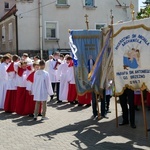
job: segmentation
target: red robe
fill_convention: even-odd
[[[13,89],[15,90],[9,89],[8,89],[6,93],[5,101],[4,105],[4,109],[6,112],[10,112],[11,113],[15,112],[16,106],[16,100],[17,90]],[[14,67],[14,62],[12,62],[9,66],[6,71],[7,73],[14,72],[15,72]]]
[[[87,93],[81,96],[78,95],[78,103],[81,104],[91,104],[92,96],[91,92],[87,92]]]
[[[30,91],[26,90],[26,98],[24,112],[25,115],[33,114],[34,112],[35,105],[35,101],[33,99],[33,95],[29,94],[29,92]],[[27,81],[31,82],[32,84],[34,80],[34,77],[35,71],[34,71],[30,74],[29,75],[27,78]],[[41,113],[41,104],[40,107],[39,113]]]
[[[77,98],[77,92],[75,82],[73,81],[74,82],[70,82],[68,86],[69,86],[68,90],[68,94],[67,98],[68,102],[72,102],[76,100]],[[72,60],[68,66],[69,67],[73,67],[74,63],[73,65],[73,61]],[[69,72],[68,75],[69,73],[69,77],[73,75],[73,72]],[[72,80],[72,79],[73,78],[69,79]],[[72,71],[72,70],[71,69],[71,71]]]
[[[24,110],[24,114],[27,115],[35,113],[34,112],[35,105],[35,101],[33,101],[33,95],[29,94],[29,92],[30,91],[26,90],[26,97]],[[32,84],[34,80],[34,75],[35,71],[34,71],[30,74],[29,75],[27,78],[27,81],[31,82]]]
[[[20,115],[26,115],[24,112],[26,100],[26,87],[17,87],[17,91],[16,104],[16,113]],[[17,71],[18,76],[22,77],[24,72],[25,71],[27,70],[20,67],[18,67],[18,73]]]
[[[147,102],[147,106],[150,106],[150,93],[148,91],[147,93],[147,97],[146,98]]]

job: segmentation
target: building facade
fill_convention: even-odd
[[[126,21],[131,20],[131,15],[130,4],[131,0],[108,0],[103,1],[97,0],[58,0],[54,1],[50,0],[16,0],[16,4],[17,10],[16,14],[18,18],[18,47],[19,53],[28,52],[34,55],[37,53],[51,54],[55,50],[65,51],[69,51],[68,36],[68,30],[71,29],[75,30],[82,29],[86,29],[85,18],[85,14],[87,14],[89,23],[89,29],[98,29],[98,30],[102,27],[109,25],[111,21],[110,16],[112,11],[114,18],[114,23],[121,21]],[[134,5],[135,15],[138,10],[138,0],[132,0],[132,2]]]
[[[3,16],[15,5],[16,1],[14,0],[0,0],[0,18]]]

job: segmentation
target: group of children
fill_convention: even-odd
[[[46,102],[49,95],[52,100],[54,96],[54,92],[56,92],[58,102],[68,101],[72,104],[85,105],[83,104],[91,105],[91,93],[87,93],[83,95],[78,95],[77,92],[75,82],[73,65],[73,61],[71,56],[67,55],[65,57],[56,52],[50,58],[45,64],[45,60],[39,60],[38,57],[34,57],[34,60],[31,60],[25,52],[20,60],[19,55],[13,55],[7,54],[3,56],[1,61],[0,68],[0,109],[4,109],[5,112],[16,113],[20,115],[29,115],[34,117],[34,120],[37,120],[38,115],[41,113],[42,119],[46,119]]]
[[[49,75],[44,69],[45,69],[45,62],[44,60],[40,60],[32,62],[33,61],[29,58],[27,54],[25,53],[20,61],[19,56],[15,55],[11,56],[10,54],[3,55],[0,66],[0,109],[4,109],[6,113],[7,112],[11,113],[15,112],[20,115],[31,115],[31,117],[34,113],[34,120],[36,120],[39,113],[41,113],[42,117],[42,119],[45,119],[46,109],[46,102],[48,98],[48,95],[53,95],[53,92]],[[40,108],[40,104],[42,104],[41,106]]]

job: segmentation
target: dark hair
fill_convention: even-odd
[[[25,61],[21,61],[20,64],[23,65],[23,64],[27,64],[27,62]]]
[[[43,60],[40,60],[39,65],[41,66],[45,66],[45,60],[41,59]]]
[[[13,62],[17,61],[19,58],[19,56],[17,55],[13,55],[12,58]]]
[[[1,62],[5,62],[7,59],[11,59],[8,55],[4,55],[1,61]]]
[[[37,55],[35,56],[33,57],[39,59],[41,58]]]
[[[0,55],[0,59],[4,58],[3,57],[3,55]]]
[[[60,57],[64,58],[64,55],[62,54],[60,54]]]
[[[72,60],[72,58],[73,57],[69,56],[65,59],[68,60]]]

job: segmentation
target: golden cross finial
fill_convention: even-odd
[[[135,20],[134,13],[135,15],[134,6],[132,2],[131,2],[130,6],[132,18],[132,20]]]
[[[87,13],[84,17],[86,18],[86,21],[85,21],[87,28],[88,31],[89,29],[89,24],[88,17]]]

